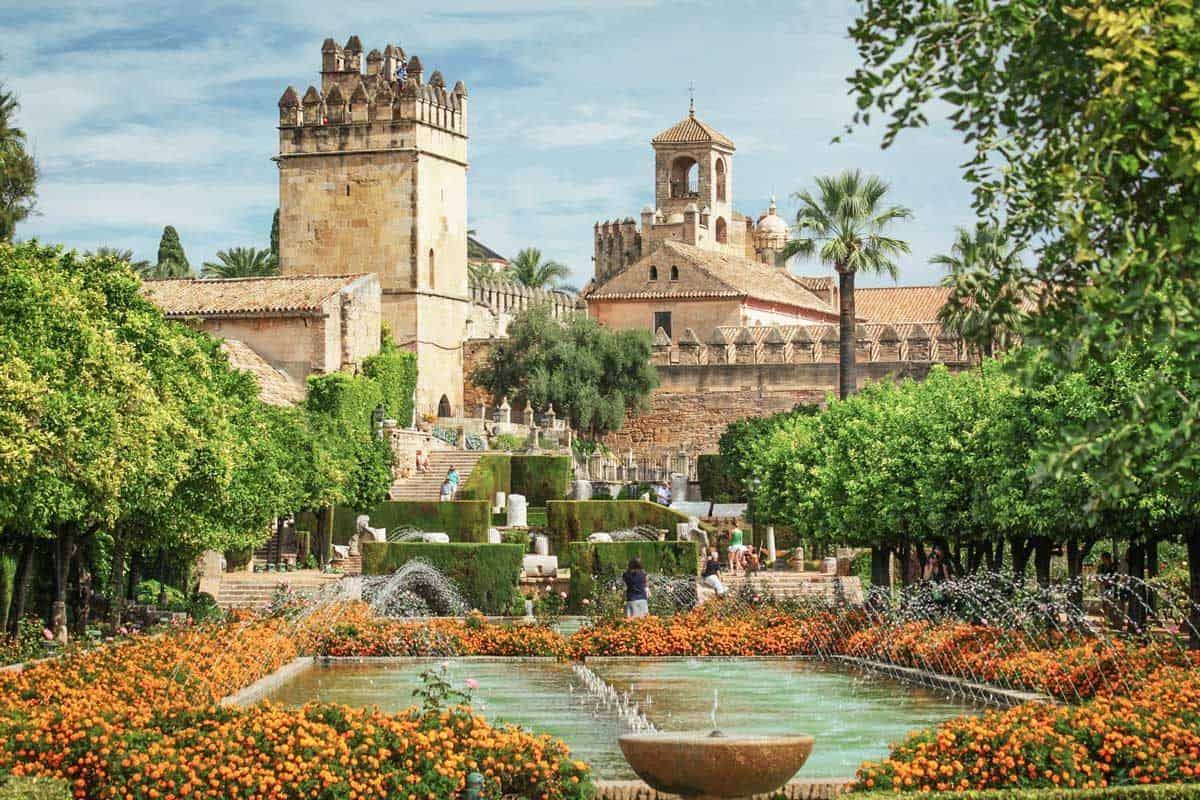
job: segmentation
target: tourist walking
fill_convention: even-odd
[[[669,506],[671,502],[671,492],[669,484],[665,481],[656,487],[657,502],[665,506]]]
[[[702,573],[702,580],[705,585],[714,590],[718,597],[723,597],[728,590],[720,579],[719,575],[721,568],[719,553],[717,547],[712,547],[708,551],[706,556]]]
[[[451,466],[447,474],[446,479],[451,485],[452,490],[451,493],[451,499],[456,496],[459,485],[459,476],[455,467]]]
[[[731,572],[735,572],[740,568],[744,568],[745,562],[745,555],[748,548],[744,543],[742,530],[735,526],[730,533],[730,543],[728,551],[729,563]]]
[[[454,486],[450,480],[446,478],[441,485],[439,499],[444,502],[452,500],[454,495]]]
[[[627,570],[621,575],[625,586],[625,607],[626,617],[633,618],[647,616],[649,612],[648,605],[649,591],[647,583],[647,575],[643,568],[641,561],[636,557],[630,560]]]

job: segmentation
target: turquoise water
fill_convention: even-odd
[[[629,692],[659,730],[710,730],[714,688],[718,689],[717,725],[728,733],[809,733],[817,739],[813,754],[799,775],[808,778],[851,777],[863,760],[885,757],[890,742],[902,739],[908,732],[973,710],[971,706],[890,679],[811,662],[740,659],[683,659],[640,662],[589,662],[589,667],[620,692]],[[475,707],[493,722],[510,722],[564,739],[577,757],[589,762],[602,779],[633,778],[615,740],[628,730],[613,710],[601,707],[583,691],[568,664],[468,659],[447,660],[449,680],[461,689],[469,678],[480,684],[473,693]],[[274,691],[271,699],[295,706],[314,700],[393,711],[411,707],[420,672],[442,662],[433,658],[427,662],[339,664],[315,667]]]

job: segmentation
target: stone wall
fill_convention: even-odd
[[[706,391],[672,392],[659,390],[652,394],[649,412],[627,421],[621,430],[605,437],[605,444],[620,454],[631,450],[637,457],[650,457],[658,453],[682,450],[689,453],[710,453],[716,451],[718,439],[728,423],[755,416],[764,416],[792,409],[795,405],[822,402],[826,395],[826,389],[800,389],[766,392],[753,389],[736,389],[727,391]]]

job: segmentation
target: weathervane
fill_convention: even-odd
[[[689,82],[689,115],[694,116],[695,107],[694,104],[694,98],[695,92],[694,87],[694,83]]]

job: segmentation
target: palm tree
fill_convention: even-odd
[[[950,253],[933,257],[929,263],[945,266],[947,274],[940,283],[952,291],[939,314],[939,321],[948,329],[956,333],[974,349],[990,358],[998,344],[1003,351],[1011,344],[1027,316],[1025,308],[1030,295],[1030,277],[1021,260],[1021,248],[1011,242],[1005,232],[993,225],[981,223],[973,230],[958,228]]]
[[[147,260],[136,260],[131,249],[122,249],[109,246],[100,246],[88,254],[93,257],[104,258],[112,258],[129,264],[132,269],[144,278],[150,277],[155,267]]]
[[[526,286],[533,288],[552,288],[561,280],[569,275],[568,266],[552,260],[542,261],[542,255],[539,249],[531,247],[521,250],[509,265],[508,273],[512,278]]]
[[[486,261],[468,261],[468,268],[469,278],[471,282],[475,283],[486,280],[505,279],[508,275],[508,269],[497,269],[490,263]]]
[[[260,250],[253,247],[235,247],[228,250],[220,250],[216,253],[219,263],[204,262],[202,268],[202,276],[206,278],[234,278],[279,275],[279,262],[268,249]]]
[[[883,231],[894,222],[912,217],[911,210],[899,205],[884,206],[882,202],[889,188],[887,183],[875,176],[864,177],[859,170],[847,170],[838,175],[816,178],[819,198],[807,191],[797,192],[792,197],[801,203],[796,219],[799,238],[790,242],[784,251],[784,259],[797,255],[817,258],[823,263],[833,266],[839,277],[839,322],[840,336],[839,359],[839,397],[843,400],[856,390],[855,362],[856,321],[854,288],[856,273],[887,274],[895,280],[899,276],[894,257],[911,252],[905,241],[884,235]]]

